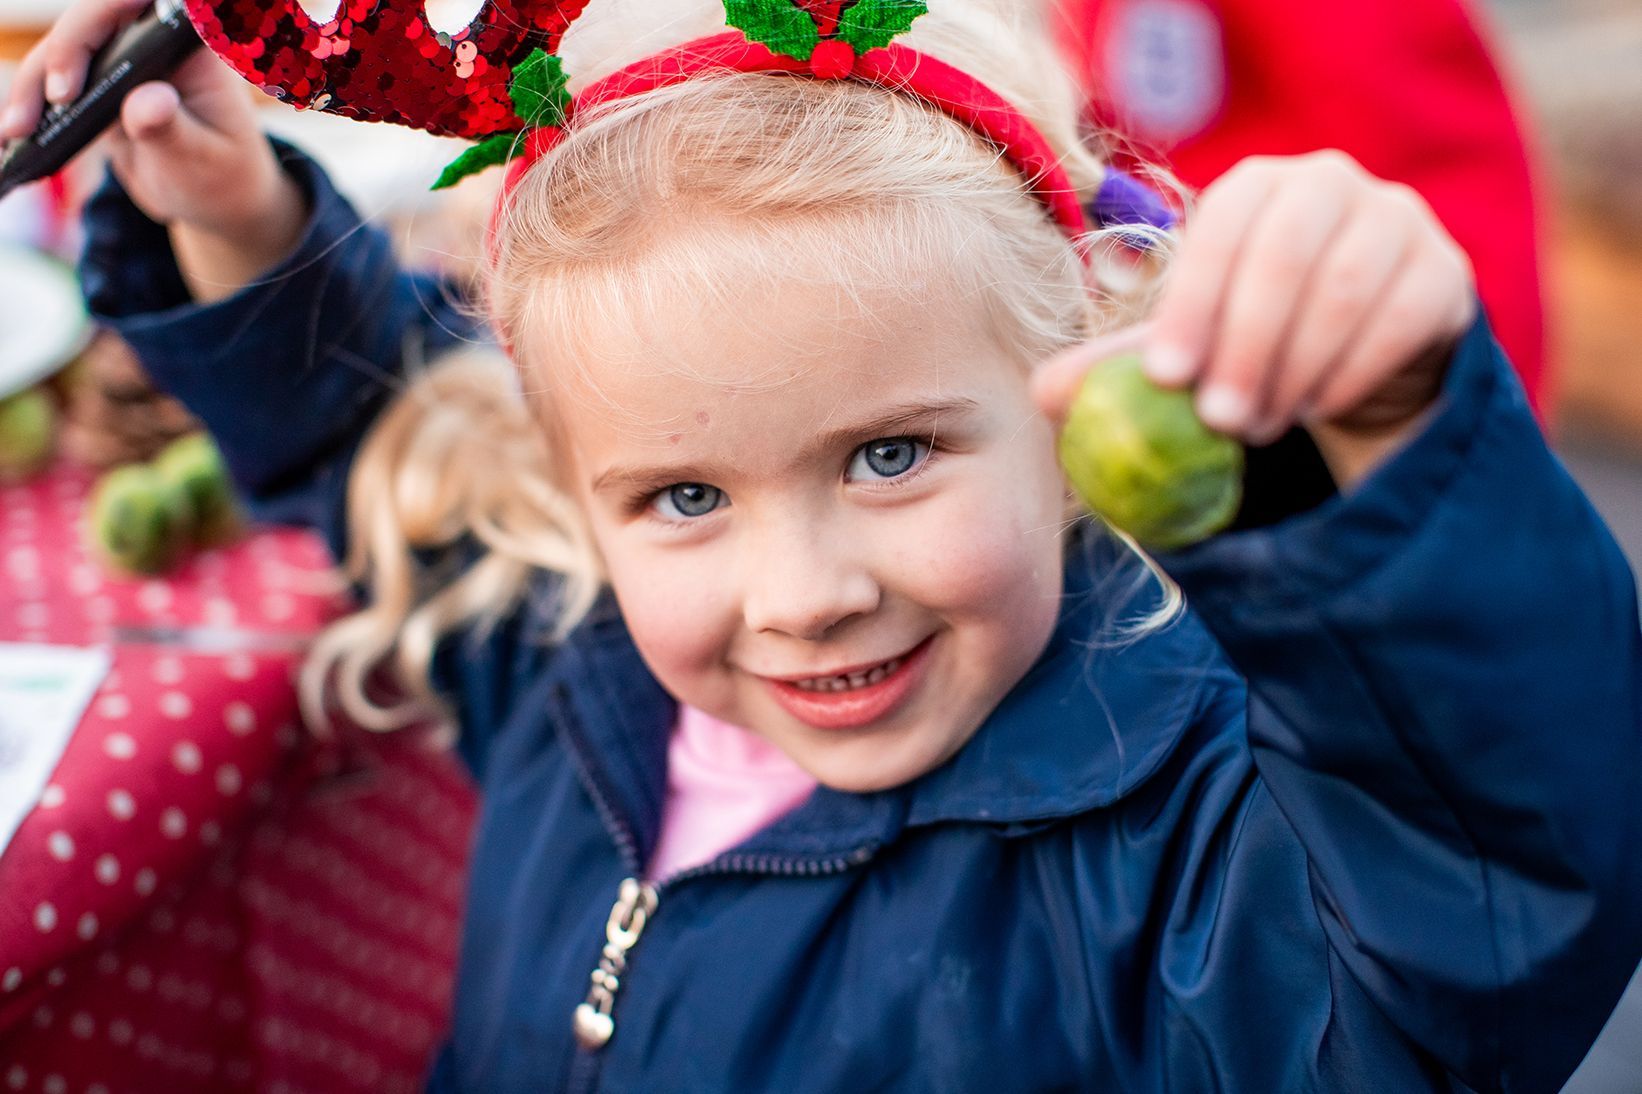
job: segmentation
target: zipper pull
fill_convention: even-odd
[[[653,886],[629,878],[623,881],[607,922],[606,941],[598,966],[591,975],[591,986],[586,1000],[575,1009],[573,1027],[578,1042],[589,1051],[601,1049],[615,1033],[612,1012],[621,977],[626,971],[628,952],[637,944],[649,918],[656,910],[659,895]]]

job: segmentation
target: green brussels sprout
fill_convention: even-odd
[[[241,523],[232,483],[219,451],[209,435],[202,432],[188,435],[169,444],[154,460],[153,466],[172,493],[174,507],[187,518],[189,537],[196,547],[215,547],[231,542],[240,531]]]
[[[28,479],[45,467],[53,454],[57,413],[51,397],[43,390],[36,387],[0,400],[0,482],[18,482]]]
[[[1241,501],[1244,454],[1241,444],[1204,426],[1195,413],[1190,392],[1158,388],[1144,376],[1141,357],[1127,354],[1092,368],[1070,410],[1060,440],[1060,460],[1072,484],[1094,513],[1144,546],[1167,550],[1194,544],[1225,528],[1234,518]]]
[[[115,569],[136,574],[160,574],[175,563],[188,544],[188,516],[174,507],[175,494],[152,467],[142,463],[115,468],[98,482],[91,501],[89,524],[93,551]]]

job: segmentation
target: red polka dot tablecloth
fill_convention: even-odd
[[[0,641],[110,647],[114,660],[37,804],[0,855],[0,1092],[385,1091],[417,1089],[446,1024],[468,841],[474,814],[473,791],[451,756],[411,737],[383,739],[356,732],[318,741],[299,725],[293,680],[303,641],[345,605],[321,542],[306,532],[264,529],[236,546],[198,555],[165,579],[119,578],[85,555],[81,528],[91,474],[61,465],[31,484],[0,488]]]

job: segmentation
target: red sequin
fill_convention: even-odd
[[[537,47],[554,54],[566,28],[582,11],[588,0],[490,0],[463,37],[477,47],[476,55],[457,59],[455,41],[442,42],[428,24],[419,0],[376,3],[372,0],[350,0],[324,27],[313,22],[294,0],[187,0],[188,13],[205,42],[247,81],[299,107],[311,107],[361,120],[398,122],[440,134],[476,139],[521,128],[506,91],[515,67]]]

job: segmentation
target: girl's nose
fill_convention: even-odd
[[[809,531],[775,537],[761,537],[743,559],[745,624],[754,632],[775,632],[807,640],[819,640],[847,619],[872,614],[881,602],[881,588],[864,562],[863,552]]]

